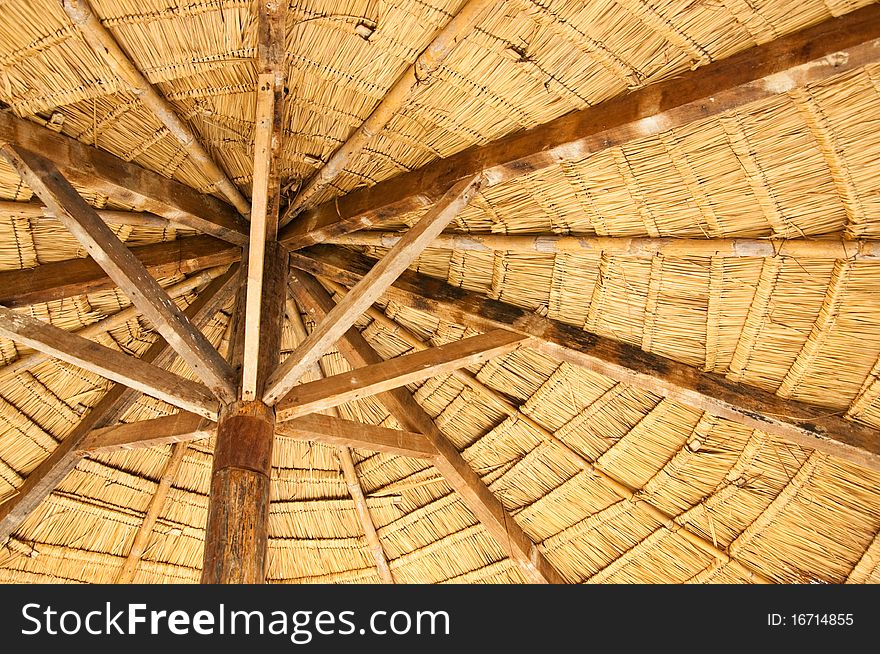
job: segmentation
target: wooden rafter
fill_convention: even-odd
[[[174,479],[181,465],[188,446],[186,443],[180,442],[172,446],[171,455],[159,480],[157,488],[151,500],[143,521],[137,532],[125,561],[115,580],[119,584],[126,584],[131,583],[135,576],[138,564],[146,551],[152,531],[164,505]]]
[[[160,229],[167,229],[173,226],[171,221],[151,213],[130,211],[98,209],[98,214],[106,223],[117,225],[148,226]],[[52,220],[57,220],[50,209],[36,202],[0,201],[0,215],[31,219],[33,224],[47,223]]]
[[[709,239],[582,236],[563,236],[555,234],[527,235],[483,234],[449,234],[442,234],[431,243],[431,248],[464,251],[491,252],[495,251],[552,254],[561,253],[603,254],[645,258],[650,258],[660,255],[672,257],[711,257],[734,258],[788,257],[831,260],[844,259],[850,261],[880,261],[880,242],[869,240],[848,240],[844,234],[819,238],[783,239],[736,238],[715,238]],[[328,242],[341,245],[393,247],[403,235],[395,232],[363,231],[331,238]]]
[[[872,5],[824,22],[659,83],[650,85],[584,110],[573,112],[536,128],[505,137],[484,146],[478,146],[397,177],[351,193],[306,212],[282,231],[280,238],[287,247],[297,249],[366,227],[398,215],[431,207],[456,181],[484,173],[487,187],[613,147],[735,109],[772,96],[880,61],[880,49],[874,43],[880,36],[880,7]]]
[[[80,185],[102,192],[118,201],[165,218],[172,222],[238,245],[247,243],[247,224],[231,206],[215,198],[106,152],[0,110],[0,142],[18,146],[49,159],[69,179]]]
[[[179,142],[193,161],[203,172],[213,185],[245,216],[249,215],[250,205],[226,174],[213,160],[190,127],[181,120],[169,102],[163,98],[144,76],[93,12],[88,0],[63,0],[63,8],[79,29],[87,43],[99,58],[103,60],[128,87],[131,92],[147,107]]]
[[[430,312],[440,318],[482,330],[497,328],[510,329],[540,339],[539,349],[549,356],[593,370],[609,377],[778,437],[875,469],[880,468],[880,430],[833,415],[827,408],[782,398],[760,389],[732,382],[717,374],[704,372],[694,367],[585,331],[581,328],[539,316],[524,309],[454,287],[442,281],[407,270],[388,290],[387,295],[403,305]],[[375,261],[347,250],[341,251],[331,246],[316,246],[305,254],[291,253],[292,266],[352,287]]]
[[[93,258],[78,258],[63,261],[46,263],[30,269],[0,271],[0,304],[9,307],[20,307],[59,300],[115,287],[115,283]],[[175,274],[187,274],[205,269],[232,264],[241,258],[241,249],[208,236],[196,236],[178,240],[131,248],[131,252],[153,277],[169,277]]]
[[[133,255],[75,190],[50,161],[15,146],[0,147],[0,152],[15,168],[26,183],[58,217],[95,260],[117,284],[166,340],[216,396],[230,402],[235,396],[235,386],[231,369],[199,330],[195,328],[139,260]]]
[[[480,187],[481,179],[477,177],[459,182],[448,191],[437,205],[433,208],[408,231],[405,236],[358,284],[356,290],[335,306],[269,379],[263,399],[268,405],[274,405],[284,397],[309,367],[341,337],[358,318],[412,262],[467,204]]]
[[[397,388],[377,396],[399,423],[409,430],[421,432],[438,451],[433,463],[503,550],[517,563],[525,578],[537,583],[565,583],[563,579],[491,492],[476,472],[469,467],[458,451],[442,433],[431,418],[406,389]],[[329,313],[334,305],[333,300],[315,278],[303,273],[292,274],[290,290],[299,305],[316,318]],[[380,363],[382,359],[355,328],[350,328],[337,344],[343,356],[355,367]]]
[[[253,175],[252,208],[248,254],[247,280],[241,394],[243,400],[256,400],[258,366],[261,343],[260,327],[261,323],[264,263],[267,242],[276,242],[280,205],[280,183],[283,99],[285,78],[285,51],[287,3],[258,2],[258,65],[259,71],[256,95],[256,118]]]
[[[509,353],[530,340],[521,334],[503,329],[497,329],[489,332],[426,350],[404,355],[375,364],[295,386],[276,407],[277,420],[282,421],[332,408],[351,401],[424,380],[432,376],[446,374],[458,369],[485,362],[491,358]]]
[[[92,430],[80,445],[78,451],[83,457],[122,450],[147,448],[159,445],[181,443],[208,438],[215,432],[216,424],[200,415],[188,411],[147,420],[119,424]]]
[[[285,213],[283,224],[287,223],[305,208],[310,206],[314,198],[335,179],[374,136],[380,133],[417,90],[430,82],[432,77],[455,48],[473,29],[484,12],[497,4],[494,0],[468,0],[419,55],[413,64],[404,71],[365,120],[333,154],[290,203]]]
[[[15,496],[0,505],[0,542],[6,540],[38,505],[45,499],[81,459],[80,448],[93,431],[117,420],[136,401],[140,393],[118,384],[113,386],[48,457],[29,474]],[[238,281],[238,266],[233,266],[229,271],[209,284],[186,310],[188,317],[197,325],[203,324],[217,313],[232,296]],[[141,361],[161,367],[168,366],[175,352],[160,338],[141,356]]]
[[[215,420],[220,406],[208,389],[199,384],[108,347],[104,346],[28,316],[0,306],[0,334],[15,341],[169,403]]]

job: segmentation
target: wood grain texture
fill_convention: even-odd
[[[123,450],[147,448],[161,445],[179,443],[210,438],[216,430],[216,423],[194,413],[182,412],[152,419],[103,427],[90,432],[77,450],[80,455],[85,456],[108,453]]]

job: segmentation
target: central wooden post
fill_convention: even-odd
[[[238,401],[222,407],[217,428],[205,540],[202,583],[263,583],[266,577],[271,467],[276,412],[261,401]],[[260,352],[258,364],[258,397],[262,396],[265,380],[278,364],[287,290],[288,255],[286,251],[274,241],[266,244],[260,324]],[[246,314],[246,286],[243,282],[237,296],[231,332],[230,363],[239,375],[247,349],[243,348]]]
[[[274,410],[260,401],[234,403],[223,408],[218,424],[211,484],[202,577],[202,583],[263,583],[265,579],[268,533],[266,526],[268,522],[271,462],[275,420]]]

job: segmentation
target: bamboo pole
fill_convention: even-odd
[[[244,216],[249,216],[250,204],[228,177],[212,159],[191,128],[182,121],[168,101],[161,96],[124,52],[114,37],[104,26],[92,10],[88,0],[63,0],[63,8],[82,33],[85,40],[95,53],[100,58],[126,83],[132,93],[138,97],[180,143],[191,158],[200,168],[211,182],[235,207]]]
[[[598,479],[619,496],[641,509],[673,533],[677,533],[695,547],[732,567],[749,579],[759,583],[773,583],[768,579],[732,556],[728,552],[676,522],[675,517],[656,507],[641,496],[638,491],[619,481],[596,463],[590,461],[571,448],[554,434],[534,420],[504,397],[478,380],[474,374],[463,369],[453,371],[453,376],[490,402],[511,419],[523,421],[538,433],[546,444],[557,448],[572,464],[591,476]],[[375,306],[371,306],[367,311],[367,315],[415,349],[423,350],[432,346],[396,322]],[[323,283],[333,292],[344,295],[347,289],[331,280],[321,279]]]
[[[285,225],[298,214],[311,206],[318,193],[333,181],[362,149],[371,138],[381,132],[394,116],[412,96],[416,89],[428,83],[444,61],[460,42],[470,33],[485,10],[497,5],[494,0],[468,0],[432,41],[411,66],[407,68],[368,117],[334,153],[290,203],[280,225]]]
[[[714,257],[731,258],[752,257],[756,258],[787,257],[837,260],[880,261],[880,241],[848,239],[844,234],[814,238],[783,239],[737,238],[721,238],[713,239],[534,235],[468,234],[446,234],[435,239],[429,247],[440,249],[487,252],[500,251],[534,253],[567,253],[606,254],[650,258],[659,255],[674,257]],[[395,232],[361,231],[329,238],[327,242],[342,245],[369,246],[392,248],[404,234]]]

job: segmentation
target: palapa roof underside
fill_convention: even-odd
[[[685,534],[695,534],[757,574],[775,582],[880,582],[880,473],[737,424],[522,347],[470,370],[488,387],[521,408],[513,418],[450,374],[407,387],[567,582],[748,582],[741,568],[718,560]],[[446,231],[474,234],[796,238],[842,234],[861,239],[880,239],[880,64],[855,70],[724,113],[487,187]],[[597,252],[477,251],[433,247],[412,264],[413,270],[657,354],[880,428],[880,262],[824,258],[635,255]],[[602,0],[595,2],[512,0],[496,4],[395,116],[317,197],[326,200],[715,61],[870,3],[844,0]],[[290,198],[362,122],[461,4],[458,0],[307,1],[290,3],[282,170]],[[92,7],[146,77],[189,123],[220,167],[249,197],[253,160],[257,4],[248,0],[92,0]],[[16,115],[44,123],[60,113],[62,133],[221,198],[178,142],[92,51],[56,0],[8,0],[0,4],[0,99]],[[0,548],[0,582],[114,582],[172,453],[165,445],[85,457]],[[358,476],[396,582],[519,583],[524,576],[430,462],[358,449],[354,454]],[[276,436],[271,493],[268,581],[275,583],[380,581],[333,447]],[[104,378],[49,357],[22,371],[9,365],[32,351],[0,337],[0,502],[6,501],[113,384]],[[144,584],[199,581],[214,442],[190,443],[133,579]],[[82,246],[53,218],[20,216],[5,204],[0,212],[0,270],[24,269],[87,255]],[[105,290],[27,307],[28,314],[74,332],[130,306],[121,290]],[[395,323],[437,346],[477,333],[385,297],[380,307]],[[105,346],[140,356],[157,337],[148,321],[136,317],[93,337]],[[179,226],[114,225],[113,230],[129,247],[182,239],[195,233]],[[392,328],[365,315],[356,326],[385,359],[412,349]],[[584,473],[521,417],[527,416],[637,495],[625,498],[604,478]],[[185,307],[225,267],[158,280]],[[401,428],[377,400],[369,398],[340,406],[342,418]],[[0,160],[0,199],[28,203],[33,194],[7,162]],[[121,419],[133,423],[177,411],[170,405],[143,396]],[[231,303],[203,328],[222,355],[228,347]],[[131,209],[126,203],[77,186],[96,208]],[[391,232],[416,222],[420,211],[372,227]],[[350,369],[334,349],[322,358],[331,373]],[[283,355],[296,346],[294,329],[284,326]],[[378,259],[388,250],[371,244],[358,249]],[[170,370],[193,378],[178,358]],[[673,517],[661,522],[647,504]]]

